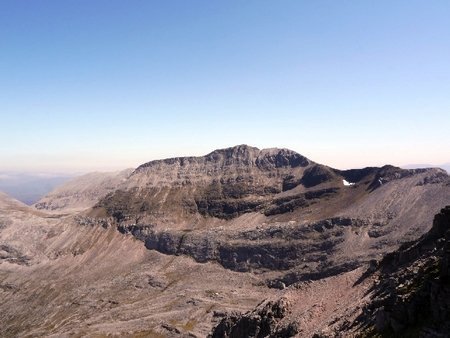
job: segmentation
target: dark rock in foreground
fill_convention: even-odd
[[[282,338],[295,336],[298,332],[297,326],[293,323],[286,325],[280,325],[280,320],[283,319],[289,310],[289,303],[283,299],[276,302],[268,302],[259,306],[256,310],[243,315],[237,314],[232,314],[226,315],[214,329],[212,333],[207,337],[212,338],[236,338],[247,337],[252,338],[273,337]]]
[[[411,243],[404,244],[399,250],[387,255],[380,263],[379,269],[380,273],[379,281],[373,288],[374,297],[371,303],[366,306],[365,315],[361,316],[356,324],[362,324],[367,327],[368,332],[375,331],[384,336],[433,337],[449,337],[450,333],[450,205],[436,215],[431,230],[419,240]]]

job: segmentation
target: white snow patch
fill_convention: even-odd
[[[347,180],[343,179],[343,182],[344,186],[351,186],[355,184],[355,183],[348,182]]]

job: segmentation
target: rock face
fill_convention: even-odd
[[[275,302],[266,302],[253,311],[244,315],[236,314],[232,314],[226,315],[214,329],[212,333],[207,337],[212,338],[234,338],[245,337],[254,338],[273,337],[282,338],[295,336],[298,332],[297,326],[293,323],[286,325],[280,325],[280,321],[284,318],[289,310],[289,304],[285,299],[281,299]]]
[[[100,201],[96,206],[99,212],[104,211],[107,215],[115,217],[118,221],[122,221],[139,217],[140,221],[149,223],[157,221],[163,218],[170,219],[175,223],[182,219],[191,219],[197,215],[226,219],[235,218],[243,214],[263,210],[271,203],[274,197],[288,191],[304,192],[304,186],[300,183],[306,169],[313,167],[323,167],[292,151],[285,149],[259,149],[244,145],[215,151],[203,157],[187,157],[153,161],[140,166],[133,172],[125,184],[119,186],[117,191]],[[337,180],[338,175],[334,174],[325,179],[321,178],[322,182]],[[315,176],[314,172],[309,176]]]
[[[174,230],[158,231],[152,226],[141,225],[119,226],[119,232],[130,234],[143,241],[148,249],[171,255],[187,255],[199,262],[216,261],[226,268],[231,270],[243,272],[258,271],[271,271],[285,272],[284,276],[277,279],[266,281],[270,287],[277,287],[282,284],[289,285],[299,280],[312,279],[318,279],[341,272],[351,270],[369,260],[371,256],[376,256],[376,251],[360,257],[352,257],[351,263],[346,259],[337,259],[334,255],[347,240],[348,232],[357,229],[361,231],[367,231],[372,226],[367,222],[357,219],[343,218],[333,218],[307,225],[293,224],[274,225],[257,229],[238,231],[215,230],[195,231],[178,231]]]

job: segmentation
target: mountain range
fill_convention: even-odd
[[[450,179],[446,171],[438,168],[406,169],[390,166],[340,170],[317,163],[289,149],[262,149],[242,145],[214,151],[204,156],[172,158],[148,162],[136,168],[108,174],[90,174],[65,182],[30,207],[0,194],[0,291],[3,301],[0,305],[1,335],[10,336],[86,336],[117,334],[122,336],[213,337],[330,337],[346,335],[381,335],[410,333],[412,320],[400,308],[397,289],[406,288],[403,305],[414,299],[421,301],[448,292],[446,284],[448,209],[440,210],[450,204]],[[444,335],[449,311],[445,300],[435,312],[428,300],[433,316],[423,317],[414,334]],[[440,292],[431,293],[413,285],[432,285],[437,277]],[[424,266],[418,281],[407,273]],[[417,307],[408,311],[417,315]]]
[[[450,173],[450,163],[445,163],[440,165],[422,164],[411,164],[400,166],[403,168],[407,169],[426,168],[430,168],[437,167],[443,169],[447,171],[447,173]]]

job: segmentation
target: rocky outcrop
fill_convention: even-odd
[[[316,202],[322,198],[326,198],[336,194],[339,192],[339,188],[328,188],[326,189],[321,189],[300,194],[292,195],[286,197],[282,197],[274,199],[270,204],[265,207],[264,212],[266,216],[281,214],[294,211],[296,209],[308,206]]]
[[[275,302],[265,302],[258,306],[255,310],[245,314],[234,314],[236,313],[227,314],[213,330],[208,338],[234,338],[247,337],[252,338],[275,337],[282,338],[295,336],[298,332],[297,323],[280,323],[289,311],[290,303],[283,298]]]
[[[223,219],[230,219],[235,218],[245,213],[254,212],[262,212],[264,215],[269,216],[291,212],[299,208],[306,207],[318,201],[319,199],[329,197],[338,193],[339,188],[327,188],[289,196],[276,198],[260,199],[255,200],[251,199],[239,199],[239,191],[234,192],[234,198],[223,198],[223,196],[215,197],[208,194],[204,197],[195,201],[196,209],[201,215],[215,217]],[[266,190],[266,194],[271,193]],[[276,191],[271,192],[276,194]]]
[[[370,185],[369,189],[373,190],[384,184],[388,183],[392,181],[414,176],[420,174],[426,173],[428,174],[415,185],[420,186],[430,184],[436,184],[443,183],[448,181],[448,175],[446,171],[442,169],[436,168],[408,169],[401,169],[390,165],[386,165],[379,169],[376,174],[374,179]]]
[[[148,249],[171,255],[187,255],[199,262],[216,261],[226,268],[231,270],[244,272],[269,270],[282,271],[298,268],[281,279],[268,281],[269,286],[276,287],[282,282],[289,285],[300,280],[317,279],[353,269],[367,261],[368,257],[353,258],[350,262],[333,261],[333,254],[346,239],[346,232],[352,229],[364,229],[372,226],[367,222],[357,219],[343,218],[334,218],[307,225],[301,224],[283,224],[257,228],[252,230],[234,231],[219,230],[201,231],[178,231],[172,230],[158,231],[154,225],[139,225],[119,226],[119,231],[125,234],[130,234],[143,241]]]
[[[238,146],[216,150],[202,157],[179,157],[161,160],[151,161],[140,166],[136,169],[135,173],[146,171],[152,168],[156,168],[164,165],[184,167],[194,167],[197,165],[201,165],[210,169],[221,170],[228,168],[236,168],[240,167],[244,168],[251,167],[255,167],[261,170],[268,171],[278,168],[289,167],[293,168],[298,167],[305,167],[312,163],[309,159],[291,150],[274,148],[261,150],[255,147],[251,147],[246,145],[240,145]]]
[[[394,334],[399,336],[426,337],[449,337],[450,328],[450,206],[445,208],[436,216],[430,231],[419,240],[414,242],[405,244],[398,250],[388,255],[380,262],[378,282],[374,285],[372,301],[366,306],[364,313],[358,320],[357,325],[364,325],[384,335]]]
[[[23,254],[20,250],[10,245],[4,244],[0,244],[0,264],[3,262],[8,262],[12,264],[23,265],[29,265],[31,260],[27,255]]]
[[[332,169],[325,166],[318,165],[314,165],[304,171],[305,172],[299,183],[303,184],[304,186],[309,188],[332,180],[337,178],[339,174],[337,170]]]

